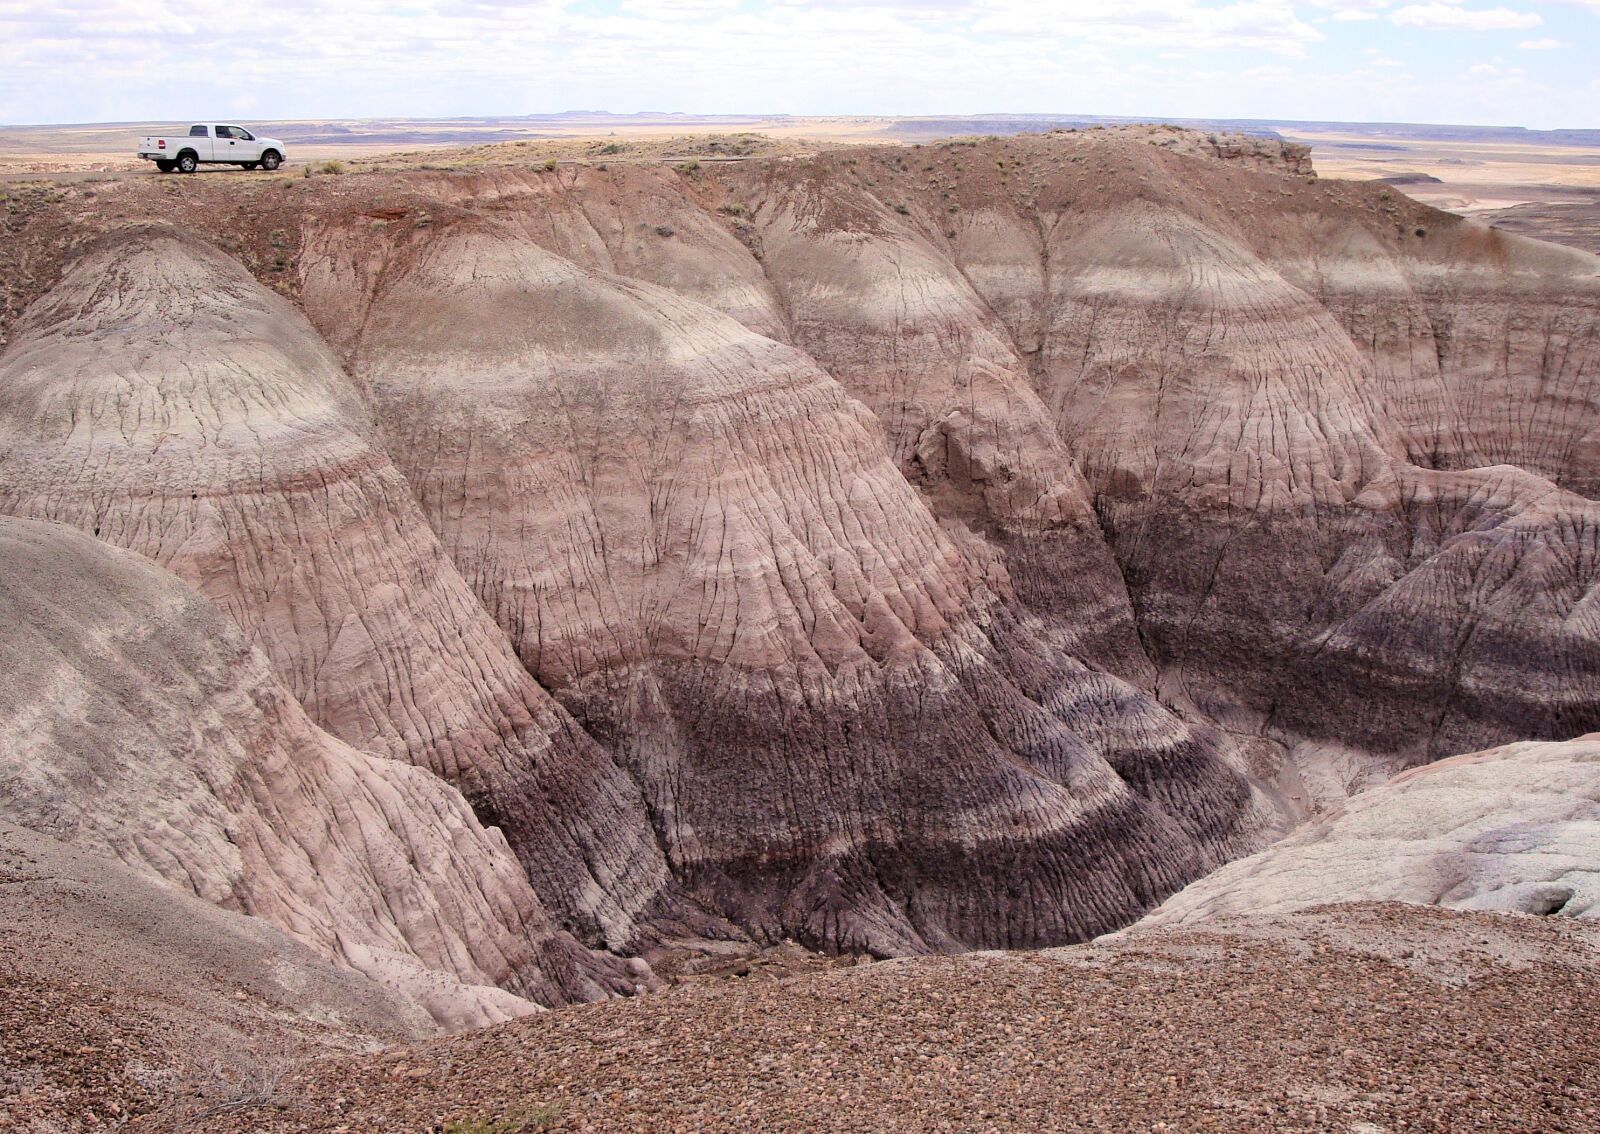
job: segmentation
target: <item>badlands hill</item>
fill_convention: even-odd
[[[1419,205],[1387,185],[1319,181],[1298,146],[1142,128],[712,163],[526,165],[515,146],[466,170],[408,168],[340,177],[153,177],[9,196],[0,269],[0,647],[15,678],[0,693],[0,818],[277,927],[327,964],[363,972],[447,1028],[652,987],[651,964],[778,943],[878,957],[1064,945],[1125,927],[1180,889],[1397,772],[1513,741],[1562,741],[1600,728],[1600,258],[1504,234]],[[1523,799],[1595,791],[1594,761],[1571,758],[1521,796],[1484,781],[1445,794],[1511,827]],[[1495,909],[1593,911],[1562,900],[1516,856],[1492,884]],[[1259,867],[1213,876],[1282,891],[1312,866]],[[1308,902],[1353,897],[1444,898],[1420,881],[1352,895],[1313,885]],[[1592,864],[1592,829],[1560,844]]]

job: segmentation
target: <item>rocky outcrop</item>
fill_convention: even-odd
[[[1224,160],[1252,165],[1266,172],[1288,173],[1299,177],[1314,178],[1316,173],[1311,156],[1312,149],[1310,145],[1289,142],[1279,138],[1237,134],[1213,134],[1206,135],[1204,148],[1197,143],[1194,148],[1202,154]]]
[[[1523,743],[1447,759],[1408,771],[1320,816],[1287,839],[1259,853],[1232,863],[1176,894],[1139,923],[1139,928],[1195,924],[1235,914],[1276,914],[1329,902],[1395,901],[1469,909],[1600,919],[1600,737],[1589,736],[1568,742]]]
[[[628,989],[645,977],[554,932],[501,834],[480,827],[459,794],[422,769],[358,752],[317,729],[234,625],[168,572],[63,526],[0,518],[0,665],[9,676],[0,691],[0,816],[80,848],[101,853],[227,909],[259,916],[320,952],[398,991],[447,1027],[471,1026],[531,1011],[530,999],[549,1004]]]
[[[0,511],[69,523],[167,566],[224,609],[262,651],[314,720],[347,743],[425,766],[460,788],[483,820],[502,828],[553,915],[592,942],[623,948],[642,934],[641,923],[671,907],[671,883],[634,785],[526,672],[440,548],[405,483],[377,442],[362,401],[303,317],[216,250],[166,229],[134,230],[114,234],[89,251],[30,312],[0,363]]]

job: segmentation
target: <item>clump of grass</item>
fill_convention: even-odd
[[[347,168],[344,162],[336,160],[331,160],[318,163],[308,163],[304,168],[303,177],[308,178],[320,175],[331,175],[336,176],[345,173]]]
[[[746,213],[746,209],[742,204],[734,203],[719,206],[719,212],[729,216],[737,217],[742,216]]]
[[[679,164],[676,168],[681,172],[686,173],[692,173],[697,172],[700,168],[700,162],[692,159]]]
[[[910,215],[910,210],[906,205],[897,203],[892,206],[893,211],[901,215]]]
[[[658,236],[665,238],[669,238],[673,236],[675,231],[671,226],[665,225],[660,225],[655,227],[655,231]]]
[[[606,155],[611,155],[620,154],[626,151],[627,147],[618,143],[608,143],[601,148],[599,152]]]
[[[558,167],[558,163],[556,159],[552,158],[546,160],[543,164],[543,169],[548,172],[554,172]]]

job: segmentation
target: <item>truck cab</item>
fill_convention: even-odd
[[[244,127],[235,124],[195,123],[190,126],[186,134],[148,136],[141,139],[138,157],[154,161],[160,171],[192,173],[202,164],[234,164],[246,169],[276,170],[282,163],[287,152],[281,140],[260,137]]]

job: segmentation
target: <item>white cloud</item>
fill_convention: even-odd
[[[1413,27],[1530,27],[1539,21],[1523,0],[897,0],[0,0],[0,122],[113,120],[215,113],[272,118],[541,113],[578,107],[733,112],[945,114],[992,110],[1212,116],[1367,117],[1540,123],[1588,109],[1590,73],[1539,77],[1557,86],[1505,88],[1516,76],[1482,74],[1461,85],[1411,79],[1400,59],[1416,64]],[[1363,18],[1358,44],[1371,47],[1357,64],[1311,22]],[[1559,30],[1575,60],[1600,38],[1566,25],[1587,23],[1575,7]],[[205,60],[180,72],[150,64],[153,43],[165,58]],[[1332,60],[1318,57],[1324,42],[1340,50]],[[1599,9],[1600,0],[1569,0]]]
[[[1434,2],[1423,4],[1412,4],[1395,10],[1390,17],[1397,26],[1429,29],[1483,31],[1532,28],[1541,25],[1542,19],[1537,13],[1516,11],[1502,7],[1486,9],[1474,9],[1449,3]]]
[[[1368,21],[1378,19],[1383,9],[1389,6],[1390,0],[1311,0],[1315,7],[1333,12],[1331,18],[1336,21]]]
[[[651,19],[681,19],[696,20],[727,12],[737,8],[741,0],[622,0],[619,6],[622,11]]]
[[[1289,0],[1237,0],[1212,6],[1192,0],[983,0],[973,6],[972,32],[979,35],[996,35],[1035,40],[1046,37],[1148,49],[1177,48],[1192,50],[1238,49],[1270,52],[1292,57],[1302,56],[1307,46],[1322,39],[1322,34],[1300,19]]]
[[[1561,41],[1553,38],[1546,37],[1536,39],[1524,40],[1517,45],[1520,50],[1552,50],[1561,48],[1565,46]]]

